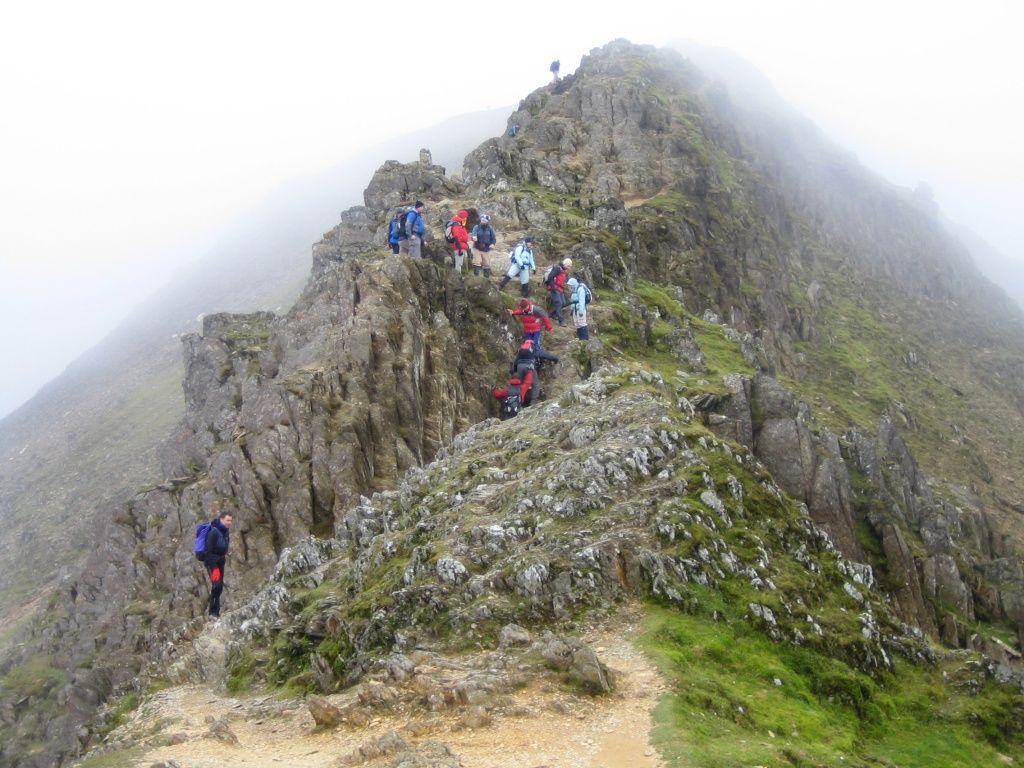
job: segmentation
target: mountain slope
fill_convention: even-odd
[[[511,621],[534,633],[570,633],[639,599],[661,626],[651,643],[667,657],[698,662],[699,684],[671,695],[663,748],[681,762],[689,737],[708,742],[719,725],[742,740],[785,726],[793,740],[746,756],[774,764],[958,764],[964,754],[1019,759],[1020,668],[1011,644],[1024,613],[1014,509],[1000,501],[1018,464],[1020,313],[904,193],[878,181],[805,125],[748,113],[676,54],[617,41],[587,56],[577,73],[528,96],[509,119],[520,131],[485,142],[465,160],[465,184],[428,162],[383,165],[356,206],[314,247],[312,277],[287,314],[212,315],[186,341],[186,413],[164,455],[166,482],[115,510],[84,570],[53,593],[48,612],[3,666],[2,760],[36,765],[67,758],[98,742],[117,709],[95,716],[99,702],[156,681],[226,678],[231,684],[326,693],[396,677],[413,649],[449,654],[493,646]],[[595,338],[584,345],[560,328],[549,338],[564,362],[545,374],[550,401],[505,424],[488,420],[516,335],[505,312],[516,300],[482,278],[454,274],[441,241],[427,240],[424,260],[388,255],[383,238],[393,202],[413,194],[426,200],[432,232],[459,208],[492,214],[505,246],[526,231],[538,236],[543,263],[571,254],[575,272],[599,292],[590,319]],[[229,616],[213,625],[202,620],[206,583],[189,551],[192,528],[218,499],[237,512]],[[959,753],[936,741],[914,756],[900,734],[925,735],[939,723],[961,740]],[[719,663],[746,672],[763,665],[748,688],[713,673]],[[700,764],[735,764],[727,739],[710,745]],[[805,706],[807,737],[772,713]],[[564,638],[551,663],[591,656]],[[397,702],[444,694],[429,688],[380,694]],[[686,730],[687,714],[708,717],[709,731]]]
[[[433,145],[441,162],[457,170],[466,151],[502,126],[509,110],[501,109],[461,116],[414,136],[407,136],[369,150],[345,164],[278,189],[257,208],[231,224],[218,247],[161,291],[145,300],[109,337],[83,356],[19,410],[0,421],[0,605],[5,631],[0,633],[0,646],[24,609],[63,568],[76,569],[93,546],[95,512],[123,501],[140,487],[166,479],[159,467],[159,445],[185,413],[180,384],[183,372],[180,334],[199,329],[199,315],[215,311],[246,311],[287,306],[294,301],[309,273],[309,245],[337,215],[338,208],[358,201],[363,182],[384,158],[414,156],[425,142]]]

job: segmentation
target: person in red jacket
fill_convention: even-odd
[[[467,210],[461,210],[452,218],[450,230],[453,241],[451,245],[453,249],[453,258],[455,271],[461,273],[469,248],[469,233],[466,227],[469,215]]]
[[[565,303],[565,284],[572,266],[571,258],[565,258],[560,263],[555,265],[548,274],[547,285],[552,303],[552,314],[561,327],[566,323],[563,316],[563,310]]]
[[[521,317],[523,325],[523,341],[534,341],[538,349],[542,347],[540,339],[543,326],[548,332],[552,331],[553,327],[550,319],[546,312],[527,298],[523,298],[516,310],[507,310],[511,315]]]

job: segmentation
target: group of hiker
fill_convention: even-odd
[[[497,236],[488,213],[481,214],[472,229],[468,228],[470,213],[463,209],[456,212],[445,226],[445,239],[452,251],[452,268],[461,274],[468,258],[474,275],[491,278],[491,252],[497,242]],[[547,269],[544,278],[544,283],[550,298],[553,315],[560,325],[565,325],[564,308],[569,306],[577,337],[582,340],[588,339],[587,306],[592,299],[591,290],[579,278],[569,276],[573,260],[566,258]],[[426,233],[425,204],[417,200],[412,207],[399,207],[389,223],[388,242],[394,254],[404,252],[414,257],[422,257],[422,244]],[[497,286],[502,290],[514,279],[518,279],[521,297],[528,298],[531,292],[530,277],[539,270],[534,251],[535,243],[533,235],[526,235],[515,243],[509,254],[509,267]]]
[[[492,393],[500,402],[500,416],[504,419],[517,415],[522,408],[535,404],[543,397],[540,374],[545,363],[558,363],[559,358],[543,349],[541,333],[553,331],[552,317],[561,326],[566,325],[565,308],[569,307],[577,338],[588,340],[587,307],[593,296],[584,282],[571,274],[573,260],[565,258],[548,268],[544,275],[544,283],[551,301],[551,315],[530,299],[530,277],[538,271],[534,236],[526,235],[516,243],[509,255],[509,267],[497,286],[503,290],[513,278],[520,282],[521,299],[515,309],[508,309],[509,314],[522,321],[522,339],[510,367],[510,375],[507,386],[493,389]],[[220,615],[225,570],[233,516],[216,501],[211,504],[212,519],[197,525],[194,552],[197,558],[205,567],[212,586],[206,612],[213,618]],[[459,210],[445,227],[446,240],[452,248],[453,268],[461,272],[468,256],[474,275],[492,276],[490,255],[497,242],[496,233],[487,214],[480,215],[477,223],[469,230],[469,211]],[[415,258],[422,258],[422,245],[427,233],[424,202],[417,201],[413,206],[400,208],[389,223],[388,242],[394,254],[406,253]]]

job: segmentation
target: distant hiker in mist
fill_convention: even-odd
[[[471,250],[473,271],[474,275],[480,275],[482,269],[485,278],[491,278],[491,270],[489,253],[496,242],[496,234],[494,229],[490,224],[490,218],[488,214],[481,214],[479,221],[473,228],[471,234],[472,245]]]
[[[508,270],[499,285],[499,289],[503,289],[511,279],[518,276],[521,284],[521,296],[528,297],[530,292],[529,280],[531,272],[537,270],[533,250],[534,237],[528,235],[515,246],[510,254],[510,265]]]
[[[226,558],[230,541],[230,528],[234,519],[231,512],[221,510],[221,501],[214,501],[211,508],[216,517],[207,524],[200,526],[197,538],[202,535],[202,559],[211,581],[211,590],[208,608],[209,616],[220,617],[220,600],[224,585],[224,573],[226,566]],[[198,557],[200,544],[197,540],[196,548]],[[202,533],[204,526],[206,530]]]
[[[422,244],[426,231],[426,227],[423,215],[425,211],[425,204],[421,201],[416,201],[413,207],[406,216],[404,229],[407,237],[405,241],[407,250],[410,256],[417,258],[422,258]]]
[[[550,70],[553,76],[552,83],[557,83],[559,79],[560,61],[555,59],[550,66]]]

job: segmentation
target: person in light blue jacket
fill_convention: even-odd
[[[569,291],[568,300],[578,340],[589,340],[589,333],[587,315],[587,306],[591,294],[589,288],[576,278],[572,277],[565,283]]]
[[[530,293],[529,279],[531,272],[536,272],[536,264],[533,251],[534,238],[528,234],[515,246],[510,254],[510,266],[498,287],[502,290],[513,277],[519,276],[521,287],[521,296],[528,297]]]

